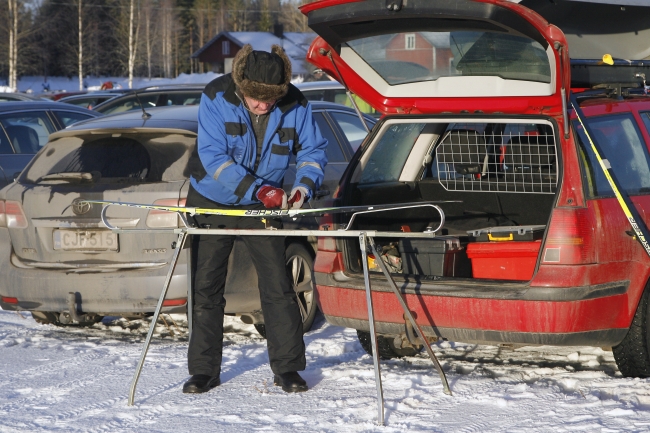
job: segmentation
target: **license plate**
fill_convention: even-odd
[[[68,250],[73,251],[77,250],[90,251],[118,251],[118,235],[108,230],[55,230],[53,233],[53,244],[55,250]]]

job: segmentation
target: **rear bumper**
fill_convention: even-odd
[[[492,343],[612,346],[618,344],[625,336],[631,320],[628,295],[629,280],[599,285],[575,287],[532,287],[527,283],[444,278],[420,279],[398,276],[396,281],[417,321],[427,334],[454,341]],[[363,276],[334,272],[315,274],[320,309],[331,324],[368,330],[368,316]],[[373,303],[378,332],[386,334],[402,334],[406,331],[402,308],[383,275],[372,273],[370,280],[373,293]]]
[[[6,310],[50,311],[59,312],[68,310],[67,300],[69,292],[78,292],[78,308],[84,313],[94,313],[102,315],[138,313],[147,313],[155,311],[166,277],[168,266],[154,270],[142,271],[133,270],[104,273],[67,274],[63,271],[54,271],[38,269],[22,269],[10,266],[3,266],[2,279],[0,283],[0,295],[18,298],[18,304],[0,303],[1,307]],[[187,298],[187,268],[185,263],[179,263],[171,280],[166,299]],[[179,307],[163,307],[164,312],[185,312],[186,305]]]
[[[422,330],[426,335],[435,336],[451,341],[478,344],[513,344],[536,345],[575,346],[612,347],[619,344],[627,333],[628,329],[610,329],[571,333],[527,333],[521,332],[447,328],[426,326],[422,326]],[[369,331],[369,322],[365,320],[352,319],[325,314],[328,323],[339,326]],[[405,323],[375,322],[376,331],[380,334],[395,335],[405,334],[406,330]]]

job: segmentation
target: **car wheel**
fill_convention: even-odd
[[[254,324],[254,326],[258,333],[264,338],[266,338],[266,331],[265,324],[259,323],[258,324]]]
[[[399,358],[407,356],[414,356],[421,351],[423,347],[413,347],[399,348],[395,346],[394,338],[378,335],[377,343],[380,359],[388,359]],[[362,347],[368,354],[372,356],[372,345],[370,332],[357,330],[358,339]]]
[[[620,371],[624,377],[639,377],[641,378],[650,377],[650,329],[649,312],[650,283],[645,289],[638,306],[634,317],[627,334],[618,346],[613,347],[613,352],[616,363]]]
[[[60,325],[58,322],[58,316],[55,312],[50,312],[32,311],[31,314],[33,318],[37,323],[42,324],[49,324]]]
[[[59,320],[60,316],[58,313],[52,312],[45,312],[35,311],[31,312],[32,316],[37,323],[42,324],[52,324],[58,326],[69,326],[88,327],[92,326],[96,323],[100,322],[104,316],[94,315],[90,317],[91,320],[79,322],[80,323],[63,323]]]
[[[286,262],[291,284],[297,296],[298,305],[301,313],[303,324],[303,332],[308,332],[311,328],[315,318],[318,309],[315,300],[315,295],[313,277],[313,266],[314,256],[301,244],[293,243],[287,248],[286,255]]]
[[[297,300],[301,315],[303,324],[303,332],[308,332],[312,326],[318,309],[315,300],[315,295],[313,281],[313,262],[314,258],[302,244],[291,243],[286,251],[286,263],[290,281],[294,290],[297,295]],[[260,323],[254,325],[259,334],[266,339],[266,329],[264,324]]]

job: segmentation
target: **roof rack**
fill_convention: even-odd
[[[650,61],[636,61],[613,59],[613,64],[608,64],[601,60],[581,60],[571,59],[571,88],[593,88],[597,86],[614,86],[620,89],[629,88],[640,88],[643,92],[645,84],[645,77],[650,78]],[[623,93],[619,90],[619,97]]]

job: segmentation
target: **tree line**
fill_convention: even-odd
[[[0,81],[5,80],[10,87],[16,87],[18,77],[24,75],[64,76],[78,77],[81,90],[84,76],[94,76],[155,77],[173,78],[182,73],[207,72],[204,65],[191,58],[192,54],[221,31],[273,31],[274,24],[283,24],[284,31],[309,32],[304,15],[297,8],[310,0],[7,0],[7,6],[0,8],[0,39]]]

